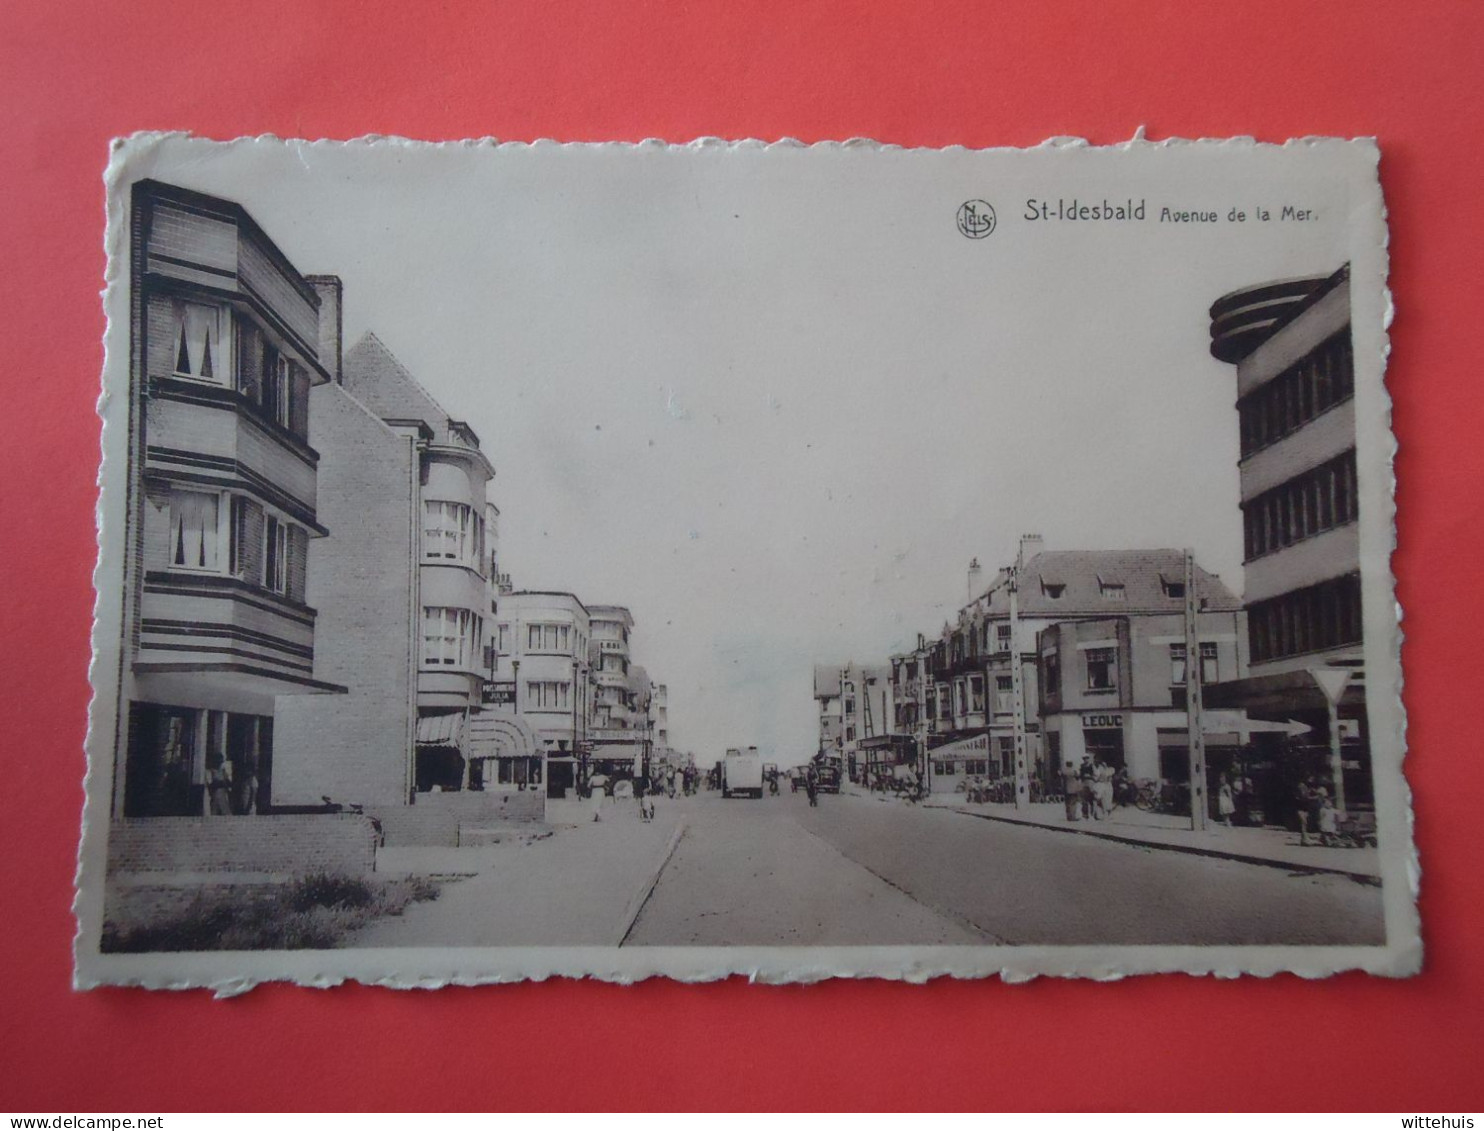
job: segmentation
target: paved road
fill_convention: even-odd
[[[803,794],[724,801],[715,793],[673,803],[685,811],[688,830],[629,935],[628,945],[990,943],[1069,945],[1106,944],[1376,944],[1383,941],[1380,890],[1337,877],[1290,874],[1281,869],[1206,858],[983,820],[957,813],[853,796],[824,796],[818,809],[809,809]]]

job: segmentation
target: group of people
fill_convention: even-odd
[[[1299,781],[1295,789],[1296,814],[1301,845],[1308,846],[1316,843],[1323,846],[1331,846],[1340,842],[1339,812],[1327,788],[1314,776]]]
[[[1092,755],[1084,755],[1080,766],[1070,761],[1066,762],[1062,772],[1066,817],[1067,821],[1090,820],[1102,820],[1110,814],[1126,793],[1130,783],[1126,769],[1122,767],[1115,768],[1100,759],[1095,760]]]

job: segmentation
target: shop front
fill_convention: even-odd
[[[464,789],[466,782],[466,759],[465,714],[461,711],[439,713],[421,712],[417,720],[415,760],[415,787],[417,792],[452,792]]]
[[[244,815],[266,811],[271,783],[273,717],[210,709],[135,702],[130,705],[124,815],[130,817]]]

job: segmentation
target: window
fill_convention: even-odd
[[[984,689],[983,677],[977,676],[972,676],[969,681],[970,697],[970,711],[977,713],[983,712],[985,708]]]
[[[223,495],[190,491],[172,492],[170,503],[171,538],[170,563],[175,568],[213,572],[221,572],[228,560],[227,531],[222,521]]]
[[[270,514],[264,521],[264,587],[273,592],[282,594],[287,591],[288,568],[288,525]]]
[[[294,401],[298,365],[272,345],[264,343],[262,364],[260,402],[267,415],[276,423],[286,428],[291,427],[294,416]]]
[[[1116,691],[1118,678],[1117,665],[1117,653],[1115,648],[1094,648],[1086,650],[1087,677],[1087,691]]]
[[[1169,648],[1171,670],[1170,679],[1170,685],[1184,687],[1187,678],[1186,667],[1186,651],[1184,643],[1170,643]]]
[[[1013,675],[996,675],[995,680],[996,685],[995,708],[995,714],[1013,714],[1014,709],[1013,696]]]
[[[1011,651],[1012,644],[1011,637],[1011,626],[1007,623],[1000,623],[995,626],[996,642],[995,649],[997,653],[1007,653]]]
[[[1239,403],[1241,454],[1243,458],[1282,438],[1329,409],[1353,397],[1353,353],[1348,328],[1318,346],[1307,355]]]
[[[856,733],[854,726],[847,726],[845,729],[845,740],[848,742],[854,742]]]
[[[845,715],[853,715],[856,709],[855,705],[855,701],[853,697],[846,697],[843,702],[843,710]]]
[[[1048,696],[1058,696],[1061,690],[1060,659],[1060,654],[1054,651],[1043,655],[1042,659],[1043,667],[1042,690],[1043,697]]]
[[[527,681],[526,702],[530,709],[555,711],[571,709],[571,683],[564,681]]]
[[[484,521],[475,509],[465,504],[440,501],[425,501],[424,506],[423,556],[425,560],[450,561],[475,570],[483,575],[484,541]]]
[[[1177,579],[1161,574],[1161,584],[1164,594],[1167,598],[1184,600],[1185,595],[1185,585],[1183,579]]]
[[[425,607],[423,611],[424,666],[443,666],[469,668],[479,653],[479,645],[482,635],[482,618],[466,609],[441,607]]]
[[[176,376],[222,384],[231,380],[229,361],[230,349],[231,315],[226,308],[190,302],[174,303],[175,326],[173,371]]]
[[[1057,600],[1062,597],[1065,589],[1065,583],[1060,583],[1050,582],[1042,580],[1042,592],[1045,597],[1052,600]]]
[[[1245,559],[1250,561],[1356,519],[1358,508],[1355,454],[1353,449],[1321,466],[1298,476],[1243,503]]]
[[[533,623],[527,625],[527,650],[533,652],[558,652],[566,654],[571,653],[571,626],[566,624],[546,623]],[[604,669],[616,666],[605,662]],[[610,657],[603,657],[606,662]]]
[[[1249,608],[1249,633],[1252,661],[1256,663],[1360,642],[1362,637],[1360,574],[1353,573],[1254,604]]]
[[[940,707],[940,718],[949,720],[952,716],[952,704],[950,688],[945,684],[938,687],[938,700]]]
[[[1100,595],[1104,600],[1122,602],[1126,600],[1126,589],[1124,583],[1105,581],[1100,578],[1099,583]]]
[[[1199,646],[1200,651],[1201,671],[1200,677],[1203,684],[1216,684],[1219,680],[1218,645],[1214,642],[1201,642]]]

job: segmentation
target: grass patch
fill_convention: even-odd
[[[402,914],[411,903],[437,899],[439,885],[421,877],[380,880],[333,873],[315,873],[281,884],[245,885],[211,885],[181,892],[175,900],[152,900],[130,909],[127,900],[112,900],[104,926],[100,949],[107,953],[171,952],[220,950],[326,949],[336,947],[345,936],[374,919]]]

